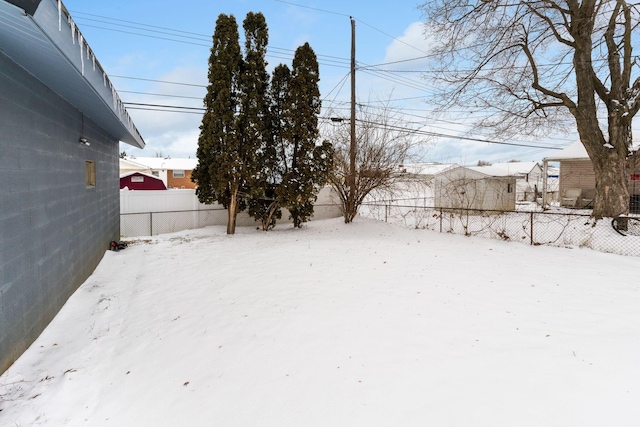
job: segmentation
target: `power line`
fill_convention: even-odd
[[[118,78],[134,80],[146,81],[162,83],[178,85],[189,86],[194,87],[207,88],[207,85],[202,85],[180,82],[176,82],[161,80],[142,78],[126,76],[114,75],[110,75],[110,78]]]
[[[180,40],[157,37],[145,34],[121,31],[121,27],[130,28],[148,32],[168,35],[206,42],[208,44],[203,44],[187,42],[186,43],[207,47],[211,47],[211,35],[202,34],[164,27],[146,24],[139,22],[123,20],[106,16],[73,11],[74,14],[85,15],[100,18],[98,19],[79,17],[76,22],[82,23],[83,19],[89,21],[103,23],[109,25],[118,25],[118,28],[110,28],[97,26],[89,24],[83,24],[83,26],[111,31],[143,36],[147,37],[179,42],[185,42]],[[327,61],[342,64],[346,66],[349,64],[349,59],[331,55],[317,54],[318,58],[326,58]],[[268,49],[277,51],[293,57],[295,50],[273,46],[268,46]],[[167,31],[161,31],[143,28],[141,27],[147,27],[159,29]],[[121,22],[129,23],[135,25],[122,25]]]
[[[141,23],[133,21],[119,20],[114,18],[80,12],[73,12],[79,14],[86,15],[107,20],[107,21],[91,18],[79,18],[114,26],[118,22],[119,28],[111,28],[89,24],[83,24],[83,26],[109,31],[149,38],[205,47],[210,47],[211,43],[204,43],[210,37],[203,34],[201,34]],[[371,75],[412,89],[423,90],[427,90],[425,86],[420,83],[399,75],[394,76],[395,71],[385,70],[376,71],[374,66],[364,64],[363,69]],[[349,68],[350,63],[349,59],[334,56],[318,54],[319,63],[325,66],[340,68]],[[295,51],[288,49],[271,46],[267,49],[275,51],[276,54],[267,53],[267,57],[290,61]],[[122,30],[123,25],[119,21],[135,25],[124,25],[124,27],[130,28],[142,31],[150,32],[155,34],[145,34],[137,32]],[[172,36],[173,38],[158,36],[157,34],[162,34]],[[174,37],[179,37],[189,39],[187,40],[179,40]],[[311,8],[306,6],[297,5],[293,3],[287,3],[302,7]],[[203,41],[203,43],[199,43],[191,40]],[[153,29],[141,28],[148,27]]]
[[[416,129],[410,129],[399,126],[392,125],[359,119],[356,120],[359,122],[372,125],[383,128],[405,132],[412,134],[438,137],[479,142],[493,144],[541,149],[558,150],[562,149],[562,147],[545,146],[529,144],[513,143],[485,139],[460,136],[427,131]],[[335,118],[327,117],[321,117],[321,119],[326,120],[335,121]]]
[[[555,147],[527,144],[502,142],[485,139],[460,136],[408,128],[365,120],[359,119],[355,119],[359,122],[383,128],[405,132],[418,135],[441,137],[451,139],[465,140],[479,142],[502,145],[556,150],[562,148]],[[154,111],[177,112],[184,112],[198,114],[204,113],[207,109],[200,107],[189,107],[159,104],[135,103],[123,102],[127,108]],[[327,117],[320,117],[320,119],[326,120],[335,121],[335,118]],[[169,111],[169,109],[178,111]]]
[[[184,96],[180,95],[162,94],[147,92],[134,91],[122,90],[118,90],[119,93],[128,93],[146,95],[151,96],[166,97],[173,98],[190,99],[194,99],[201,100],[204,98],[202,97]]]
[[[118,24],[122,22],[143,26],[171,31],[175,32],[179,32],[203,37],[207,36],[207,35],[180,30],[176,30],[171,28],[159,26],[152,25],[138,22],[124,20],[120,18],[112,18],[107,16],[91,14],[79,11],[69,11],[75,15],[86,15],[114,21]]]
[[[202,112],[183,110],[185,111],[167,109],[163,108],[141,107],[131,106],[126,108],[128,109],[126,110],[135,110],[152,111],[161,112],[174,113],[195,114],[202,115]]]
[[[309,6],[302,5],[295,3],[282,0],[274,0],[277,2],[294,6],[322,12],[330,14],[332,14],[345,17],[351,17],[350,15],[342,13],[327,10],[313,7]]]
[[[166,108],[179,109],[199,111],[205,112],[206,110],[205,108],[201,107],[191,107],[179,106],[159,104],[138,103],[124,102],[122,103],[126,105],[126,106],[147,107]]]

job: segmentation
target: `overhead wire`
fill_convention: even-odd
[[[388,65],[392,65],[425,59],[432,55],[408,44],[361,20],[356,20],[393,39],[426,54],[418,57],[372,65],[360,63],[358,68],[360,72],[417,90],[428,92],[430,88],[424,84],[397,74],[397,73],[418,72],[425,73],[425,70],[389,70],[378,67]],[[163,27],[78,12],[73,12],[115,21],[122,27],[121,21],[137,25],[139,27],[124,25],[128,28],[187,39],[183,40],[133,32],[87,24],[83,25],[100,29],[151,38],[196,45],[210,48],[210,44],[204,44],[205,36],[207,41],[211,36]],[[133,103],[124,103],[131,109],[181,113],[202,114],[206,109],[199,107],[189,107],[155,104]],[[427,131],[415,130],[415,133],[424,135],[489,143],[543,149],[557,149],[557,147],[543,147],[536,145],[500,142],[477,138],[463,137]],[[326,55],[317,55],[324,58],[321,65],[348,68],[349,59]],[[113,75],[111,77],[206,88],[206,85],[122,76]],[[293,55],[293,50],[269,46],[269,49],[275,50],[278,55],[267,55],[281,59],[290,59]],[[280,0],[274,0],[283,3],[318,10],[324,12],[344,16],[348,15],[305,6]],[[201,98],[172,95],[165,95],[130,91],[133,93],[191,99],[199,99]],[[345,76],[329,93],[325,99],[339,86],[341,86],[332,102],[334,102],[346,81]],[[105,23],[110,26],[115,24],[90,18],[83,18],[91,21]],[[400,98],[394,101],[408,100],[425,97],[424,96]],[[162,31],[140,28],[141,26],[166,30]],[[432,118],[429,125],[436,128],[447,129],[432,125]],[[187,40],[203,41],[203,43],[196,43]],[[413,124],[425,125],[423,123],[409,122]],[[454,122],[448,122],[452,124],[459,124]],[[556,68],[559,64],[553,64]],[[408,114],[415,117],[419,116]]]

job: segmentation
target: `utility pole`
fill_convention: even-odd
[[[352,35],[351,40],[351,104],[350,131],[350,160],[349,183],[349,191],[348,204],[349,215],[355,215],[355,200],[356,160],[356,78],[355,74],[356,68],[355,55],[355,20],[350,16],[351,26],[351,31]]]

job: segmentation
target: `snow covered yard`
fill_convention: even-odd
[[[284,226],[266,234],[247,227],[228,237],[221,226],[143,239],[121,252],[108,252],[95,273],[73,296],[37,341],[0,379],[0,426],[591,426],[640,426],[640,259],[582,249],[542,247],[404,228],[361,218],[349,226],[337,219],[311,222],[303,231]]]

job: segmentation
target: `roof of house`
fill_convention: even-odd
[[[405,164],[400,166],[408,173],[419,175],[435,175],[440,173],[446,170],[454,168],[460,165],[455,164],[428,163],[427,163],[417,163],[413,164]]]
[[[189,158],[185,159],[181,158],[172,159],[174,158],[150,157],[126,157],[124,160],[129,163],[139,165],[144,168],[155,170],[192,170],[198,165],[198,158],[193,159]]]
[[[76,108],[86,117],[92,120],[112,136],[135,147],[143,148],[145,144],[113,86],[63,4],[55,0],[0,0],[0,51]]]
[[[153,175],[144,172],[138,171],[133,171],[129,172],[120,174],[120,178],[126,178],[132,175],[140,175],[157,180],[162,181],[162,179]]]
[[[448,179],[454,176],[461,178],[470,179],[507,178],[516,179],[516,175],[507,173],[504,169],[496,168],[492,166],[465,166],[455,165],[452,167],[447,169],[436,175],[436,179]]]
[[[544,161],[553,161],[585,159],[589,159],[589,157],[584,146],[581,141],[577,141],[560,151],[551,156],[543,158]]]
[[[541,171],[539,164],[534,161],[530,162],[516,162],[496,163],[492,164],[492,167],[498,168],[506,170],[509,174],[514,175],[521,175],[531,173],[537,166]]]
[[[510,173],[509,171],[492,165],[493,166],[468,166],[464,168],[489,176],[494,177],[501,177],[514,176],[514,173]]]

